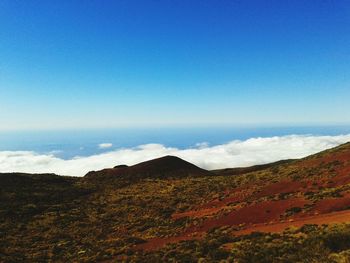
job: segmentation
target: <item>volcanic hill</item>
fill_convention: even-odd
[[[57,176],[59,175],[0,174],[0,262],[73,262],[250,262],[350,262],[350,142],[338,147],[298,160],[288,160],[260,166],[210,171],[204,170],[176,157],[167,156],[128,167],[124,165],[89,173],[83,178]]]
[[[212,174],[209,171],[202,169],[186,161],[174,156],[166,156],[148,161],[147,161],[131,166],[123,165],[119,165],[109,169],[104,169],[100,171],[93,171],[88,173],[85,177],[86,178],[92,179],[96,178],[101,179],[115,179],[116,177],[120,177],[132,179],[153,178],[177,178],[189,176],[203,176]]]

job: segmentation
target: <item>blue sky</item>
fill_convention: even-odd
[[[148,126],[160,126],[268,124],[317,124],[350,123],[350,1],[150,1],[27,1],[1,0],[0,8],[0,130],[91,128]]]

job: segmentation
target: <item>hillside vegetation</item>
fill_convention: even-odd
[[[170,156],[128,167],[122,166],[89,173],[83,178],[61,176],[50,174],[35,175],[14,173],[0,175],[0,262],[98,262],[301,262],[350,262],[350,204],[350,143],[335,148],[300,160],[289,160],[268,165],[242,169],[230,169],[206,171],[178,158]]]

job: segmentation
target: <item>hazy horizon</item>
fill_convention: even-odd
[[[291,127],[234,127],[188,128],[108,129],[88,130],[0,132],[0,172],[56,173],[63,175],[77,175],[81,176],[92,170],[97,170],[121,164],[133,165],[139,162],[168,155],[175,155],[206,169],[216,169],[247,166],[272,162],[283,159],[300,158],[341,144],[350,141],[350,126],[325,126]]]

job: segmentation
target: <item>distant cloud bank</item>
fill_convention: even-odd
[[[102,143],[97,146],[101,149],[105,149],[110,148],[114,145],[111,143]]]
[[[132,148],[120,149],[86,157],[78,157],[68,160],[61,159],[52,154],[40,154],[29,151],[0,151],[0,172],[54,173],[64,175],[83,176],[89,171],[112,167],[121,164],[133,165],[139,162],[167,155],[174,155],[184,159],[206,169],[215,169],[231,167],[241,167],[272,162],[283,159],[296,158],[300,158],[341,144],[350,141],[350,134],[346,135],[332,136],[294,135],[276,137],[260,138],[252,138],[244,141],[236,140],[220,145],[210,146],[206,143],[199,143],[194,148],[182,149],[169,147],[159,144],[147,144]],[[98,148],[104,149],[112,147],[112,143],[101,143]]]

